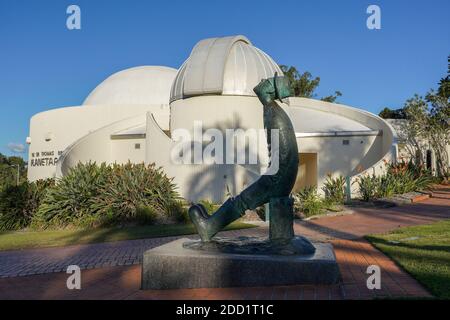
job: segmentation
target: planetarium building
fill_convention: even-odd
[[[256,47],[244,36],[203,39],[195,45],[190,55],[178,70],[161,66],[140,66],[115,73],[101,83],[90,93],[81,106],[65,107],[51,110],[34,115],[30,121],[28,178],[32,181],[45,178],[63,176],[77,163],[90,161],[112,163],[153,163],[162,167],[169,177],[173,177],[181,195],[191,201],[207,199],[217,202],[222,201],[229,194],[235,195],[259,177],[267,167],[269,156],[266,138],[262,137],[255,142],[235,145],[237,155],[243,153],[249,158],[257,159],[256,163],[213,163],[205,161],[174,161],[174,150],[180,147],[179,132],[190,133],[195,138],[200,123],[202,140],[190,142],[189,146],[198,143],[201,148],[209,147],[204,142],[217,140],[215,134],[205,137],[204,132],[225,132],[230,129],[246,132],[250,129],[264,131],[263,108],[252,89],[263,79],[284,74],[271,57]],[[298,174],[294,190],[307,186],[316,186],[320,190],[328,174],[345,176],[354,179],[360,174],[380,172],[382,160],[390,161],[396,158],[396,139],[394,131],[387,122],[375,115],[357,108],[311,99],[292,97],[279,102],[289,116],[295,129],[300,159]]]

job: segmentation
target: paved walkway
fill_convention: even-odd
[[[300,286],[253,288],[202,289],[145,291],[140,290],[140,261],[143,251],[173,240],[178,237],[137,240],[56,248],[0,252],[0,275],[4,277],[0,282],[0,299],[20,299],[24,298],[39,299],[65,298],[100,299],[160,299],[164,298],[211,299],[351,299],[371,298],[375,296],[430,296],[427,292],[411,277],[400,269],[388,258],[361,238],[364,234],[384,232],[403,226],[422,224],[450,218],[450,189],[446,188],[434,193],[432,198],[416,204],[379,210],[371,209],[358,209],[351,215],[324,218],[305,222],[296,222],[295,231],[316,241],[330,241],[334,246],[343,279],[341,284],[333,286]],[[63,272],[69,264],[76,264],[88,270],[82,272],[82,291],[69,291],[66,287],[67,274]],[[382,290],[371,291],[366,288],[366,267],[372,264],[379,264],[382,270]],[[267,226],[258,228],[228,232],[228,236],[243,235],[258,235],[267,234]],[[32,276],[23,276],[37,273],[45,274]]]
[[[7,251],[0,251],[0,278],[16,277],[50,273],[65,272],[68,265],[78,265],[82,270],[116,266],[126,266],[138,264],[142,263],[142,255],[147,250],[161,245],[182,237],[196,239],[196,236],[183,236],[179,237],[168,237],[122,241],[61,247],[19,250]],[[263,236],[267,234],[267,227],[255,228],[223,232],[220,234],[232,237],[245,235],[250,236]]]
[[[429,293],[418,284],[414,279],[397,267],[394,263],[364,240],[332,240],[342,277],[342,283],[337,285],[321,286],[305,285],[270,287],[236,288],[217,288],[170,290],[140,290],[141,271],[140,266],[116,267],[109,267],[83,271],[81,276],[82,290],[68,290],[66,286],[67,274],[63,273],[48,274],[33,276],[0,279],[0,299],[190,299],[198,300],[213,299],[237,299],[270,300],[282,299],[299,300],[311,300],[370,299],[376,297],[430,297]],[[366,281],[368,276],[365,272],[367,266],[373,264],[380,265],[382,270],[381,277],[382,290],[367,290]]]

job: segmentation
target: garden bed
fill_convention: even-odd
[[[307,217],[300,218],[300,219],[305,221],[314,220],[326,217],[330,217],[339,216],[349,215],[354,213],[354,211],[349,208],[345,207],[342,207],[344,208],[340,211],[332,211],[328,210],[321,214],[311,216]]]
[[[419,202],[427,199],[430,197],[428,193],[422,192],[413,192],[409,192],[404,194],[389,196],[391,197],[385,197],[378,199],[370,201],[366,201],[359,199],[353,199],[345,205],[349,207],[378,208],[386,208]]]

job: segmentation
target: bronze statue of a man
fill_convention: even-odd
[[[215,234],[232,222],[244,215],[246,210],[251,210],[270,202],[271,219],[270,241],[290,242],[294,237],[292,200],[290,193],[295,183],[298,169],[299,158],[296,138],[294,129],[288,116],[275,100],[290,97],[290,88],[288,79],[284,77],[278,77],[275,73],[275,77],[263,80],[255,87],[254,91],[263,105],[264,111],[264,126],[267,130],[267,141],[272,162],[274,156],[279,156],[279,169],[274,175],[263,175],[256,181],[236,196],[226,200],[220,208],[210,216],[201,204],[196,204],[190,207],[189,212],[190,217],[197,230],[203,242],[209,242]],[[278,130],[279,136],[279,150],[272,150],[271,141],[271,130]],[[307,251],[315,250],[311,245]]]

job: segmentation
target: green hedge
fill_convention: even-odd
[[[381,198],[388,197],[398,194],[402,194],[414,191],[420,191],[425,189],[435,182],[435,179],[429,171],[420,166],[416,166],[413,162],[401,162],[397,164],[392,164],[384,163],[387,167],[385,173],[377,176],[373,175],[368,175],[360,177],[357,181],[361,198],[365,201],[370,201]]]
[[[161,168],[154,165],[137,164],[111,165],[91,163],[80,164],[69,170],[67,175],[56,181],[52,179],[22,183],[18,186],[9,186],[0,191],[0,230],[15,230],[30,227],[37,229],[54,228],[75,226],[84,227],[91,227],[122,224],[154,224],[184,222],[188,220],[187,209],[176,191],[176,187],[171,178],[167,177]]]
[[[166,223],[183,221],[186,217],[182,203],[176,191],[176,187],[160,168],[156,168],[154,164],[149,165],[128,163],[123,165],[110,165],[90,163],[80,164],[73,168],[48,191],[32,221],[32,226],[39,228],[72,226],[93,227],[105,225],[112,225],[132,222],[149,224],[156,223]]]
[[[11,185],[6,187],[0,191],[0,230],[15,230],[27,227],[30,223],[34,214],[39,207],[49,187],[54,186],[54,179],[47,179],[45,180],[40,180],[31,183],[26,181],[17,186]]]

